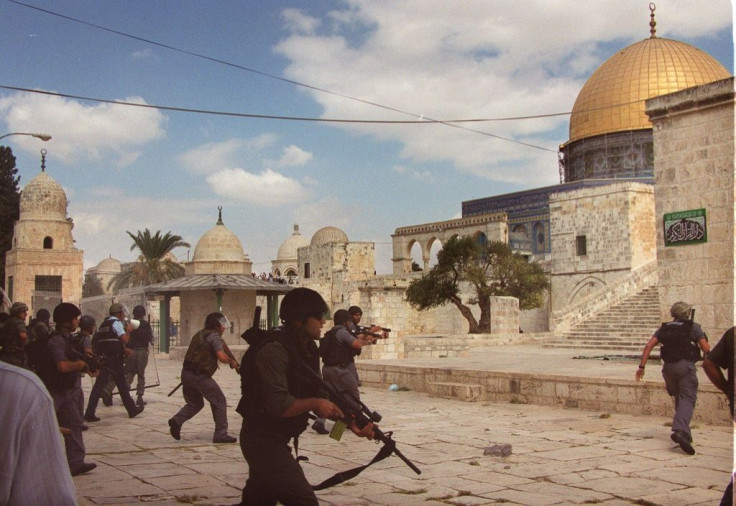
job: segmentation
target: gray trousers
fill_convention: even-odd
[[[132,386],[133,379],[136,375],[138,379],[137,381],[136,392],[138,397],[142,397],[144,395],[145,387],[145,371],[148,363],[149,353],[148,348],[141,348],[139,349],[133,349],[134,353],[131,355],[126,357],[124,367],[126,383],[128,384],[129,388]]]
[[[662,373],[668,394],[674,397],[675,401],[675,411],[672,424],[672,430],[682,432],[691,438],[690,423],[693,415],[697,397],[698,381],[695,364],[688,360],[680,360],[676,362],[665,363],[662,369]]]
[[[183,393],[186,404],[173,418],[179,426],[196,415],[204,406],[205,399],[210,403],[215,426],[213,439],[227,435],[228,429],[226,398],[216,381],[209,376],[183,369],[181,375]]]
[[[79,405],[84,405],[83,392],[81,388],[75,388],[58,392],[50,392],[52,397],[57,418],[60,427],[68,428],[72,434],[64,434],[63,437],[65,445],[67,461],[71,472],[75,471],[84,461],[86,453],[82,435],[82,428],[83,420]]]

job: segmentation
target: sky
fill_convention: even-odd
[[[136,260],[127,231],[151,230],[181,235],[192,247],[173,250],[180,261],[191,259],[198,239],[217,222],[219,205],[227,228],[237,235],[256,273],[269,272],[280,244],[292,234],[294,223],[308,240],[320,227],[337,226],[353,241],[375,242],[377,274],[391,273],[391,235],[399,227],[459,218],[463,201],[559,183],[557,147],[568,139],[569,113],[582,86],[598,66],[620,49],[650,36],[648,0],[465,0],[461,2],[432,0],[272,0],[136,0],[109,2],[94,0],[0,0],[0,133],[35,132],[53,135],[48,143],[28,136],[11,136],[0,141],[14,150],[22,187],[40,173],[41,149],[46,149],[46,172],[65,188],[77,248],[83,250],[85,269],[110,256],[124,262]],[[733,73],[733,14],[730,0],[662,0],[656,3],[657,36],[681,40],[709,53]],[[485,120],[447,125],[436,120]]]

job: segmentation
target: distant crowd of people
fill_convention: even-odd
[[[262,272],[259,276],[255,273],[251,273],[254,278],[258,278],[262,280],[267,281],[283,284],[298,284],[298,276],[288,276],[286,277],[279,275],[274,276],[273,273],[268,273]]]

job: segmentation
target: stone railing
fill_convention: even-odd
[[[607,285],[597,292],[586,297],[560,311],[553,311],[550,316],[550,331],[557,333],[568,331],[577,324],[596,314],[600,311],[612,305],[620,302],[626,298],[635,294],[646,288],[657,284],[658,279],[657,264],[656,260],[648,263],[625,276]]]

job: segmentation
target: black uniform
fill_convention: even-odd
[[[249,467],[249,477],[244,488],[242,499],[244,505],[274,505],[280,502],[286,505],[317,505],[318,501],[300,466],[292,454],[288,441],[299,436],[308,427],[309,413],[287,418],[279,416],[298,398],[328,397],[326,393],[315,379],[301,368],[309,367],[319,374],[319,356],[316,344],[311,341],[304,345],[286,330],[271,333],[266,342],[258,345],[246,355],[241,371],[242,377],[241,389],[243,396],[236,410],[244,417],[240,438],[241,449]]]

